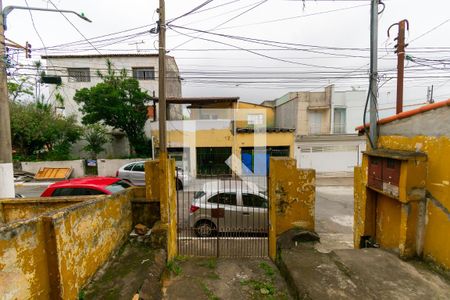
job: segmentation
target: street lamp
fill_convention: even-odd
[[[12,155],[10,120],[7,87],[7,79],[4,56],[5,56],[5,39],[4,32],[7,28],[6,23],[7,16],[15,9],[44,11],[74,14],[86,21],[91,22],[87,17],[74,11],[53,9],[31,7],[15,6],[8,6],[2,9],[2,0],[0,0],[0,83],[0,198],[9,198],[15,196],[15,192],[13,172]]]
[[[29,10],[45,11],[54,12],[67,13],[71,13],[76,15],[82,19],[89,22],[93,22],[91,20],[86,17],[85,17],[83,13],[80,14],[74,11],[68,10],[63,10],[51,9],[34,7],[16,6],[8,6],[3,9],[3,18],[4,30],[7,30],[7,18],[8,14],[14,10],[14,9]]]

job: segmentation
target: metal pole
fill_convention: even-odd
[[[377,118],[377,98],[378,90],[377,81],[378,77],[377,62],[378,36],[378,6],[379,0],[372,0],[371,3],[371,38],[370,45],[371,49],[370,74],[370,130],[369,135],[373,148],[377,148],[378,131]]]
[[[162,153],[164,156],[167,152],[166,139],[166,87],[165,89],[166,81],[166,64],[165,33],[166,29],[165,18],[165,0],[160,0],[159,15],[160,16],[159,21],[159,72],[158,74],[159,82],[159,141],[160,157]]]
[[[13,174],[12,153],[10,119],[7,86],[7,82],[6,67],[5,63],[6,59],[5,54],[5,39],[3,21],[4,23],[3,13],[0,13],[0,69],[0,198],[6,198],[15,196],[14,178]],[[0,0],[0,12],[3,12],[2,0]]]
[[[398,56],[397,67],[397,93],[396,110],[396,114],[402,113],[403,107],[403,93],[404,71],[405,47],[405,26],[406,20],[403,20],[398,23],[399,28],[398,31],[397,58]]]

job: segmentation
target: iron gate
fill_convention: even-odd
[[[182,189],[177,190],[177,197],[178,251],[179,255],[199,256],[244,257],[268,257],[268,234],[269,220],[268,207],[269,203],[267,194],[268,178],[264,176],[250,176],[243,178],[230,178],[228,174],[221,176],[216,175],[195,179],[177,173],[177,181]]]

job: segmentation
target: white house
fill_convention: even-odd
[[[129,75],[139,80],[140,87],[145,90],[151,95],[158,96],[158,54],[107,54],[103,55],[55,55],[41,56],[45,59],[49,75],[56,75],[61,77],[62,81],[62,86],[51,85],[49,93],[54,98],[59,93],[62,97],[64,101],[62,108],[64,115],[75,115],[78,121],[81,122],[82,115],[79,111],[79,106],[73,99],[76,91],[82,88],[89,88],[101,82],[98,72],[106,73],[106,60],[109,59],[115,69],[120,70],[125,69]],[[166,56],[167,78],[166,84],[168,97],[181,97],[182,93],[178,67],[174,58],[170,56]],[[112,131],[113,140],[111,144],[106,146],[107,150],[103,155],[117,157],[129,155],[129,145],[127,140],[122,132]],[[171,106],[169,109],[169,116],[173,119],[181,118],[182,112],[180,106]],[[80,143],[73,148],[73,154],[83,156],[81,149],[83,145]]]

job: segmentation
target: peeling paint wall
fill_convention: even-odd
[[[144,189],[135,188],[110,196],[73,197],[73,201],[65,200],[67,203],[74,202],[80,202],[55,210],[64,200],[58,199],[53,200],[62,202],[56,205],[45,201],[52,199],[29,200],[27,205],[15,205],[13,200],[2,200],[2,206],[6,204],[7,216],[15,215],[8,212],[26,207],[24,215],[41,214],[34,218],[23,221],[17,221],[0,226],[0,299],[76,299],[80,290],[97,270],[124,241],[132,229],[132,203],[134,197],[138,196],[143,197],[145,193]],[[49,205],[45,210],[38,207],[35,211],[30,207],[33,203],[39,206]]]
[[[420,166],[420,163],[408,162],[410,169],[414,168],[419,171],[401,175],[405,178],[404,191],[410,190],[415,185],[424,186],[426,191],[425,200],[413,201],[402,203],[400,208],[395,209],[383,207],[383,203],[377,205],[377,199],[370,190],[366,188],[367,181],[368,165],[367,157],[365,155],[361,168],[355,168],[355,200],[354,247],[359,249],[361,236],[370,236],[377,235],[383,247],[392,248],[392,238],[397,234],[398,248],[401,256],[408,257],[419,255],[450,270],[450,241],[449,237],[450,229],[450,140],[448,136],[429,136],[412,136],[408,137],[395,135],[383,136],[379,137],[379,147],[384,149],[415,151],[424,152],[427,156],[426,168]],[[400,194],[400,198],[414,198],[412,194],[404,195]],[[378,220],[373,225],[373,219]],[[384,226],[389,222],[391,226]],[[385,133],[390,129],[386,127]],[[390,220],[386,220],[389,216]]]
[[[132,219],[131,214],[131,203],[126,191],[111,196],[84,202],[69,208],[52,216],[52,224],[54,231],[56,246],[58,270],[61,281],[61,299],[73,299],[77,297],[79,290],[106,260],[115,249],[120,246],[131,230]]]
[[[292,228],[300,228],[314,232],[315,226],[315,170],[309,169],[297,169],[295,159],[280,157],[273,157],[270,161],[269,197],[270,201],[269,218],[270,222],[269,235],[269,255],[274,260],[276,256],[276,238],[283,233]]]
[[[0,228],[0,299],[8,300],[11,299],[50,299],[50,288],[47,265],[47,257],[45,245],[45,236],[43,223],[38,217],[21,222],[17,222]]]
[[[43,198],[26,198],[18,200],[16,199],[0,199],[0,213],[3,217],[3,223],[10,223],[19,220],[26,220],[43,214],[49,212],[69,206],[91,199],[92,199],[92,196],[88,197],[65,197]],[[0,216],[0,224],[2,219]]]
[[[450,230],[450,138],[443,136],[417,136],[413,137],[393,136],[382,136],[379,141],[380,145],[385,148],[414,151],[418,150],[426,153],[428,157],[428,168],[426,184],[427,195],[426,216],[423,249],[423,257],[429,259],[450,269],[450,240],[449,236]]]

